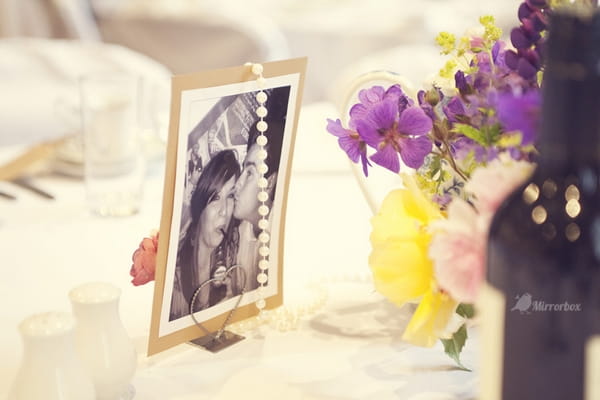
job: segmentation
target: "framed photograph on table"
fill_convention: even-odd
[[[214,335],[228,324],[257,315],[261,306],[267,309],[281,305],[283,297],[283,246],[287,192],[306,64],[306,58],[202,72],[173,77],[169,138],[167,148],[166,169],[152,317],[148,350],[150,356],[180,343]]]

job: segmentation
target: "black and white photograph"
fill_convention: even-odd
[[[175,320],[190,314],[190,308],[196,312],[212,307],[228,299],[257,288],[258,260],[259,207],[260,203],[258,199],[260,174],[258,170],[260,146],[256,142],[259,132],[256,125],[259,120],[255,112],[259,105],[254,91],[220,98],[217,102],[187,136],[185,190],[182,207],[174,281],[170,305],[169,320]],[[268,115],[263,118],[269,127],[264,134],[268,140],[265,146],[267,171],[264,175],[267,181],[268,198],[266,205],[270,208],[276,199],[275,193],[291,86],[283,86],[266,90]]]
[[[263,64],[264,76],[260,84],[247,66],[175,76],[173,82],[171,111],[165,185],[160,233],[161,246],[157,255],[156,280],[149,350],[151,354],[223,329],[225,325],[258,315],[257,301],[269,310],[283,304],[283,247],[287,196],[295,136],[300,106],[306,59],[295,59]]]

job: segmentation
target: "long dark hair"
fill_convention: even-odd
[[[241,171],[234,151],[228,149],[220,152],[212,157],[202,171],[199,177],[190,201],[191,220],[178,254],[178,263],[182,269],[182,289],[184,297],[189,301],[200,282],[192,282],[192,269],[206,267],[195,265],[196,261],[194,252],[195,244],[198,239],[196,235],[201,215],[215,194],[233,177],[237,180]],[[223,240],[219,246],[212,252],[210,266],[212,276],[213,268],[220,264],[230,267],[237,251],[237,246],[239,242],[239,234],[237,228],[239,222],[232,217]]]

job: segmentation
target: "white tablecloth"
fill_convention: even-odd
[[[51,310],[70,311],[67,290],[85,281],[100,280],[112,282],[123,289],[120,309],[123,322],[139,351],[138,369],[134,381],[138,399],[345,399],[464,400],[475,398],[477,374],[457,370],[439,345],[432,349],[415,348],[399,340],[408,315],[391,305],[375,292],[369,279],[367,260],[369,249],[369,211],[348,169],[346,160],[333,138],[324,132],[325,118],[335,116],[335,111],[328,103],[305,106],[301,114],[288,201],[284,263],[285,302],[288,306],[308,301],[315,294],[307,289],[307,282],[315,282],[327,292],[327,300],[322,308],[302,320],[297,329],[287,332],[264,328],[247,333],[247,339],[220,353],[212,354],[185,344],[149,358],[145,356],[152,303],[153,283],[136,288],[129,284],[130,257],[144,235],[157,226],[160,217],[164,166],[157,164],[148,174],[143,207],[139,214],[128,218],[101,218],[89,215],[85,207],[82,181],[52,176],[36,177],[35,183],[55,195],[56,201],[49,201],[20,190],[6,182],[0,182],[0,189],[18,195],[18,201],[0,200],[0,270],[5,277],[0,282],[0,300],[2,304],[2,328],[0,337],[0,399],[6,396],[20,362],[22,351],[17,324],[30,314]],[[464,350],[464,363],[477,371],[476,334]]]

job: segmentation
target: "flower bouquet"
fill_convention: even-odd
[[[360,163],[364,176],[377,165],[402,176],[403,187],[390,192],[372,220],[370,265],[377,290],[398,306],[413,302],[419,304],[403,334],[405,340],[419,346],[432,346],[441,338],[446,352],[462,368],[460,353],[466,341],[468,321],[475,317],[474,303],[485,275],[487,233],[492,217],[504,198],[533,171],[536,154],[534,144],[540,106],[540,89],[544,63],[543,44],[549,15],[555,8],[574,1],[527,0],[518,7],[519,26],[510,32],[511,46],[501,40],[501,32],[491,16],[480,17],[480,33],[457,38],[449,33],[441,33],[435,40],[449,58],[430,87],[420,90],[414,99],[409,97],[398,84],[387,88],[376,86],[359,91],[358,102],[350,109],[347,127],[338,120],[328,120],[327,131],[338,138],[339,145],[354,163]],[[596,7],[595,2],[579,0],[580,6]]]

